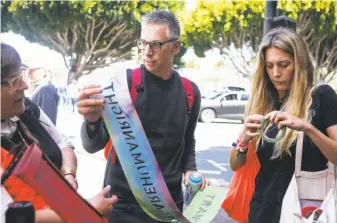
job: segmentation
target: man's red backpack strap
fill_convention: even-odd
[[[132,71],[132,84],[130,92],[131,97],[133,102],[135,102],[139,92],[140,91],[143,89],[142,80],[141,68],[137,68],[133,70]],[[189,115],[192,111],[194,102],[194,92],[191,81],[188,79],[184,77],[181,77],[182,82],[185,90],[186,99],[187,103],[187,109]]]
[[[133,70],[132,69],[131,80],[132,78],[132,83],[130,91],[130,93],[133,103],[134,103],[137,97],[139,92],[143,90],[141,68],[137,68]],[[191,113],[193,108],[194,100],[194,92],[192,84],[190,80],[186,78],[182,77],[181,76],[182,83],[184,87],[185,91],[187,106],[187,111],[190,116]],[[109,159],[109,152],[111,148],[112,150],[112,156],[110,160],[111,164],[115,164],[116,158],[116,153],[112,143],[111,138],[110,138],[104,149],[104,154],[106,159]]]
[[[142,82],[141,68],[137,68],[133,70],[132,71],[132,77],[131,75],[132,83],[130,93],[133,103],[136,99],[139,91],[143,89]]]
[[[188,114],[191,114],[193,108],[194,100],[194,92],[191,81],[189,79],[182,77],[181,78],[185,91],[186,98],[188,107],[187,108]]]

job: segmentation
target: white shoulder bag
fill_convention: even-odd
[[[328,162],[328,169],[316,172],[312,172],[302,171],[301,168],[303,144],[304,133],[300,131],[297,138],[295,164],[295,172],[289,185],[283,200],[281,214],[280,223],[337,223],[337,208],[336,201],[337,203],[336,176],[336,171],[335,167],[332,163]],[[302,216],[300,204],[300,199],[309,200],[316,200],[323,201],[320,207],[314,210],[314,213],[321,213],[318,219],[314,219],[315,214],[311,214],[308,219]]]

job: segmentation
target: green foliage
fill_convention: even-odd
[[[192,58],[190,61],[185,64],[185,67],[199,70],[200,68],[200,64],[198,64],[195,60],[195,58]]]
[[[242,47],[244,43],[255,45],[256,38],[255,40],[248,31],[260,30],[263,24],[262,17],[264,10],[264,2],[256,1],[200,1],[196,9],[193,11],[185,14],[189,15],[182,18],[184,27],[183,37],[187,44],[193,46],[197,55],[204,56],[204,52],[214,47],[221,48],[229,47],[232,43],[238,48]]]
[[[167,9],[173,12],[177,12],[183,5],[183,2],[161,1],[141,1],[137,0],[127,1],[118,0],[112,1],[78,1],[74,0],[66,1],[22,1],[17,0],[10,2],[1,2],[1,9],[2,17],[1,32],[11,30],[22,35],[29,41],[39,43],[60,52],[63,56],[67,65],[69,57],[74,59],[71,62],[79,67],[79,71],[71,77],[76,79],[83,74],[87,74],[97,68],[106,66],[113,62],[131,58],[131,49],[135,44],[135,40],[140,33],[140,20],[141,16],[156,9]],[[176,58],[178,63],[180,63],[180,58]]]
[[[313,57],[314,57],[316,64],[316,80],[318,81],[323,80],[329,82],[337,75],[337,1],[301,1],[298,0],[294,1],[281,1],[279,5],[280,9],[280,12],[298,21],[297,31],[306,41]]]
[[[184,27],[183,39],[188,46],[192,46],[198,56],[204,56],[204,52],[213,48],[218,48],[223,56],[231,59],[233,63],[241,74],[245,76],[249,75],[251,71],[250,62],[255,56],[262,38],[265,6],[265,1],[236,1],[232,0],[214,1],[206,1],[200,0],[195,10],[186,13],[182,19]],[[308,43],[310,50],[315,58],[318,68],[317,79],[331,79],[337,69],[337,5],[336,1],[328,1],[320,0],[316,1],[306,0],[298,0],[294,1],[282,0],[278,2],[278,15],[286,15],[293,19],[297,20],[297,31],[305,38]],[[232,52],[229,47],[234,47],[240,51],[244,50],[250,54],[248,58],[242,55],[233,59]]]

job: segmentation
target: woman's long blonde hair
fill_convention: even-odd
[[[265,63],[265,54],[267,49],[273,47],[279,48],[294,58],[295,68],[292,83],[286,98],[280,110],[288,113],[294,116],[304,120],[310,121],[309,112],[309,108],[312,102],[311,97],[314,79],[314,68],[313,61],[306,43],[297,33],[289,29],[283,28],[277,28],[270,31],[263,39],[260,45],[257,57],[258,61],[256,72],[254,74],[253,78],[251,95],[246,110],[246,116],[257,114],[265,115],[277,108],[275,107],[279,100],[277,91],[270,79],[267,73]],[[295,141],[298,133],[287,128],[286,136],[275,145],[274,152],[272,158],[272,160],[285,154],[291,155],[290,151],[290,147]],[[260,139],[259,137],[256,143],[259,143]]]

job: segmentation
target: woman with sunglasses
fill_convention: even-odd
[[[61,135],[51,121],[40,108],[25,97],[24,91],[28,89],[27,83],[23,79],[23,75],[20,56],[14,48],[1,42],[1,166],[3,169],[7,168],[14,153],[24,144],[29,145],[33,143],[37,143],[45,154],[60,171],[66,180],[77,190],[76,174],[77,162],[75,154],[73,150],[74,146],[67,138]],[[53,211],[48,208],[48,206],[41,196],[34,191],[31,187],[18,179],[11,177],[3,183],[15,202],[24,200],[29,201],[33,204],[36,211],[36,222],[63,222],[63,220]],[[91,200],[92,205],[104,214],[110,212],[113,204],[117,202],[117,197],[105,198],[104,196],[109,192],[110,188],[108,187]]]

